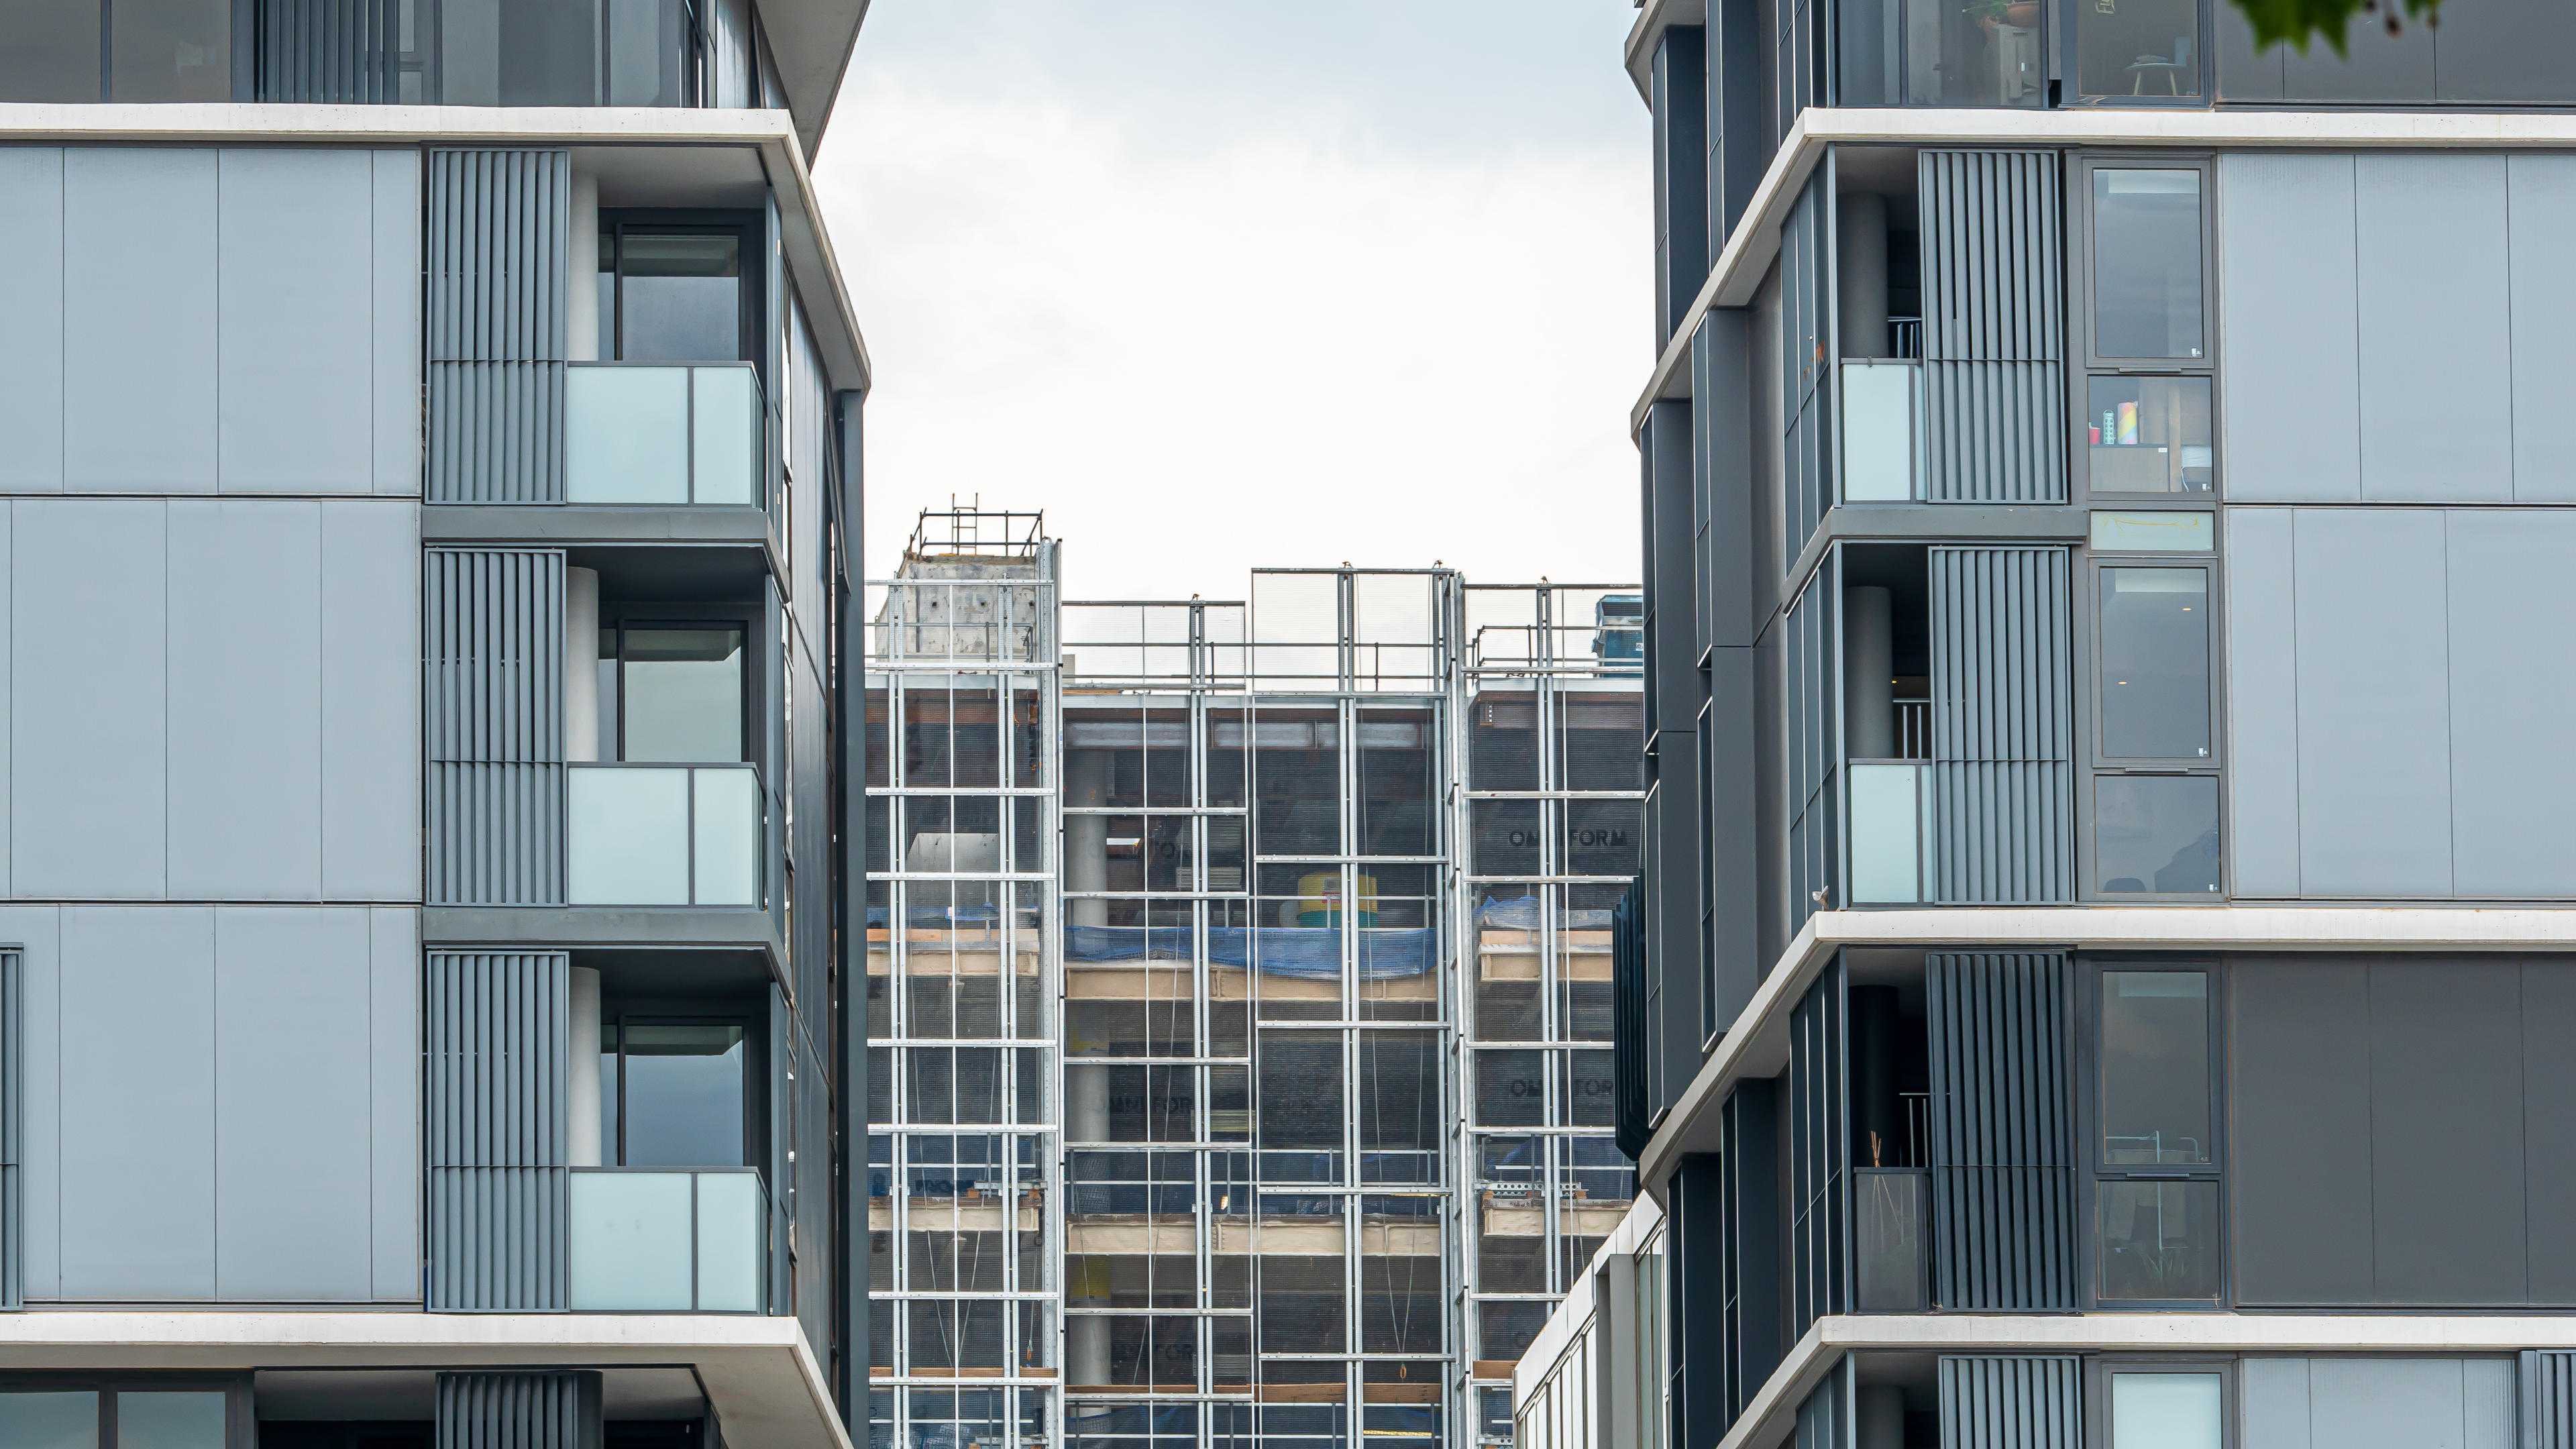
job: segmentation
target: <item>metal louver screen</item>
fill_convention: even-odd
[[[2526,1351],[2520,1355],[2520,1449],[2576,1449],[2576,1353],[2561,1351]]]
[[[2068,960],[2059,953],[1932,953],[1926,960],[1933,1207],[1931,1245],[1936,1303],[1947,1310],[2063,1311],[2079,1306],[2066,1011]]]
[[[424,554],[424,704],[429,796],[427,898],[430,904],[508,905],[559,904],[565,900],[564,557],[558,550],[430,549]]]
[[[596,1371],[441,1373],[436,1380],[437,1449],[598,1449],[602,1441],[603,1376]]]
[[[2047,903],[2073,899],[2075,874],[2070,558],[2061,546],[1934,547],[1930,552],[1933,850],[1933,897],[1945,904]]]
[[[272,103],[393,104],[399,101],[403,0],[259,0],[257,99]]]
[[[424,1132],[428,1173],[428,1307],[434,1311],[563,1311],[568,1305],[570,962],[566,952],[429,952],[425,964],[424,1054]]]
[[[1921,230],[1927,469],[1925,497],[1934,502],[2063,502],[2067,500],[2062,235],[2057,156],[2049,151],[1924,151],[1918,159]]]
[[[549,503],[564,498],[564,419],[570,273],[570,152],[557,150],[433,150],[428,156],[425,335],[429,372],[428,502]]]
[[[2058,1356],[1943,1357],[1938,1364],[1940,1443],[1958,1446],[2007,1446],[2011,1449],[2083,1449],[2080,1360]]]

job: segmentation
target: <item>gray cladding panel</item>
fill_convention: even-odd
[[[220,478],[225,492],[366,492],[374,461],[373,328],[352,324],[373,312],[374,176],[369,152],[261,148],[220,151]]]
[[[2233,893],[2241,897],[2291,897],[2300,894],[2299,825],[2300,765],[2294,565],[2294,514],[2287,509],[2227,509],[2225,549],[2226,647],[2230,815],[2228,854]]]
[[[2379,15],[2356,13],[2348,17],[2342,50],[2321,43],[2304,48],[2281,45],[2282,98],[2291,101],[2432,102],[2436,92],[2436,52],[2447,38],[2428,26],[2407,24],[2396,37],[2387,34]]]
[[[421,679],[409,649],[387,648],[387,641],[421,639],[419,511],[410,505],[328,502],[321,505],[320,636],[320,814],[322,893],[329,899],[418,900],[422,887]]]
[[[2379,510],[2302,510],[2295,519],[2300,828],[2303,889],[2308,895],[2441,896],[2451,893],[2450,709],[2443,518],[2437,511]]]
[[[2464,5],[2458,15],[2446,16],[2433,41],[2438,98],[2447,103],[2567,104],[2572,96],[2566,57],[2576,49],[2576,9],[2550,0],[2494,0],[2472,11]]]
[[[76,146],[65,153],[63,293],[64,436],[67,486],[78,491],[171,493],[216,491],[218,474],[218,151]]]
[[[2456,1445],[2463,1449],[2511,1449],[2514,1444],[2514,1365],[2507,1359],[2412,1359],[2321,1357],[2308,1360],[2308,1399],[2313,1444],[2341,1449],[2409,1449],[2425,1445]]]
[[[0,332],[0,437],[10,441],[0,452],[0,492],[58,492],[63,477],[63,152],[57,148],[0,146],[0,193],[11,200],[0,212],[0,316],[12,319]]]
[[[2236,501],[2357,500],[2361,497],[2358,285],[2354,237],[2354,157],[2344,155],[2233,153],[2220,158],[2219,250],[2225,489]]]
[[[2567,239],[2576,235],[2576,155],[2532,155],[2507,158],[2508,244],[2514,317],[2511,355],[2514,495],[2522,501],[2576,501],[2576,443],[2571,443],[2565,417],[2566,400],[2576,396],[2576,356],[2564,343],[2560,328],[2576,315],[2576,270],[2564,265]],[[2576,52],[2576,33],[2552,50],[2527,52],[2557,75],[2565,75],[2564,56]],[[2576,32],[2576,7],[2549,2],[2544,7],[2560,25]],[[2443,35],[2445,47],[2462,38],[2455,30]]]
[[[2576,838],[2559,803],[2576,796],[2576,664],[2559,651],[2534,650],[2536,623],[2576,617],[2576,578],[2566,566],[2576,555],[2576,515],[2559,510],[2461,510],[2445,515],[2453,872],[2456,889],[2465,895],[2530,898],[2565,894],[2576,881]]]
[[[1921,152],[1917,167],[1922,206],[1923,342],[1927,465],[1926,497],[1933,501],[2062,502],[2068,497],[2065,458],[2061,232],[2057,153],[2041,151],[1936,151]]]
[[[371,270],[375,340],[372,363],[374,479],[377,493],[418,497],[422,491],[423,388],[422,383],[422,168],[420,152],[406,150],[374,152],[372,174],[373,252]]]
[[[2356,162],[2362,477],[2365,498],[2392,501],[2511,500],[2514,421],[2507,266],[2505,157],[2452,154],[2366,156]],[[2312,433],[2313,420],[2297,420]]]
[[[1939,1359],[1940,1443],[1996,1449],[2083,1449],[2082,1361],[2070,1356],[1976,1356]]]
[[[2314,1449],[2311,1420],[2309,1363],[2308,1359],[2251,1357],[2237,1363],[2242,1401],[2240,1428],[2244,1442],[2270,1449]]]
[[[2228,1097],[2232,1110],[2231,1173],[2234,1282],[2238,1301],[2267,1307],[2367,1303],[2373,1296],[2372,1152],[2368,1133],[2318,1130],[2319,1123],[2359,1124],[2369,1121],[2371,1025],[2364,964],[2300,959],[2253,963],[2230,973],[2232,1075]]]
[[[2045,902],[2071,900],[2074,884],[2070,562],[2062,547],[1936,547],[1930,550],[1932,738],[1932,895],[1944,903]]]
[[[411,909],[376,908],[369,912],[371,1112],[372,1150],[372,1295],[376,1300],[420,1302],[422,1295],[421,1209],[423,1180],[421,1062],[423,979],[419,913]]]
[[[2508,1304],[2525,1301],[2521,967],[2518,961],[2473,958],[2429,961],[2383,958],[2370,963],[2371,1075],[2370,1129],[2377,1298],[2403,1303]]]

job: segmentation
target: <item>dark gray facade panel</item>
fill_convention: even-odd
[[[563,714],[564,559],[560,551],[431,549],[424,553],[423,625],[425,746],[429,771],[427,900],[434,904],[491,905],[561,904],[564,898],[565,748]]]
[[[2357,162],[2355,203],[2360,315],[2360,410],[2363,496],[2374,501],[2507,501],[2513,498],[2514,417],[2505,157],[2454,153],[2362,156]]]
[[[425,340],[429,362],[429,500],[436,502],[549,502],[564,497],[564,396],[568,335],[570,153],[545,150],[443,150],[430,152],[427,179]]]
[[[1704,726],[1711,736],[1702,742],[1702,758],[1710,763],[1709,778],[1701,782],[1706,796],[1704,862],[1713,915],[1710,959],[1704,965],[1707,1000],[1701,1003],[1701,1023],[1721,1031],[1732,1025],[1757,990],[1768,965],[1761,950],[1759,868],[1761,849],[1756,798],[1761,770],[1755,732],[1755,650],[1721,646],[1711,651],[1709,673],[1711,700]]]
[[[1929,551],[1931,647],[1932,896],[1944,904],[2070,901],[2074,891],[2072,613],[2069,555],[2059,546],[1935,547]]]
[[[1707,195],[1707,117],[1702,28],[1672,25],[1665,30],[1650,61],[1650,97],[1654,135],[1654,200],[1657,241],[1657,311],[1656,344],[1660,349],[1678,330],[1707,275],[1710,256]]]
[[[2230,1172],[2233,1282],[2239,1303],[2292,1307],[2372,1302],[2374,1221],[2370,1138],[2357,1128],[2370,1117],[2370,1021],[2366,967],[2358,962],[2291,959],[2246,964],[2231,972]],[[2345,1124],[2345,1130],[2319,1131],[2319,1124]]]
[[[1655,764],[1652,828],[1657,832],[1657,860],[1662,888],[1649,894],[1651,960],[1658,971],[1657,1018],[1651,1025],[1662,1057],[1666,1099],[1677,1097],[1698,1069],[1704,1036],[1701,998],[1707,967],[1701,959],[1701,880],[1707,868],[1702,839],[1702,803],[1699,742],[1695,733],[1665,734]],[[1659,1099],[1650,1108],[1659,1111],[1671,1102]]]
[[[2064,502],[2066,498],[2062,212],[2056,152],[1926,150],[1917,158],[1921,222],[1926,458],[1925,498],[1938,502]]]
[[[428,1170],[428,1306],[435,1311],[563,1311],[568,1302],[570,958],[561,952],[432,952],[426,956],[422,1037],[425,1060],[424,1147]]]
[[[2431,26],[2406,23],[2395,37],[2388,34],[2379,15],[2353,14],[2346,22],[2342,49],[2323,44],[2278,47],[2282,71],[2282,99],[2293,102],[2428,104],[2437,98],[2437,53],[2444,37]]]
[[[2250,19],[2234,6],[2214,6],[2211,49],[2215,64],[2215,95],[2221,102],[2276,101],[2281,100],[2284,81],[2283,56],[2289,46],[2258,46]]]
[[[1794,933],[1820,905],[1819,892],[1840,905],[1835,889],[1839,858],[1839,788],[1842,735],[1840,719],[1839,571],[1829,560],[1788,610],[1783,622],[1785,681],[1783,701],[1788,904],[1787,931]]]
[[[1995,1449],[2083,1449],[2082,1360],[2071,1356],[1958,1356],[1939,1359],[1940,1443],[1961,1446],[1991,1446]]]
[[[2511,959],[2416,960],[2382,957],[2370,964],[2371,1073],[2370,1134],[2377,1300],[2390,1303],[2515,1304],[2526,1301],[2521,964]]]
[[[1772,151],[1765,132],[1763,70],[1766,47],[1760,23],[1760,0],[1709,0],[1704,50],[1707,65],[1710,165],[1708,187],[1710,252],[1713,263],[1751,203]]]
[[[406,6],[401,0],[258,0],[258,100],[264,102],[347,104],[394,104],[401,100],[399,63],[404,47],[401,23]]]
[[[1711,647],[1749,646],[1772,605],[1771,589],[1756,587],[1753,435],[1754,341],[1750,315],[1742,309],[1715,309],[1704,318],[1693,346],[1692,455],[1699,527],[1703,535],[1699,564],[1701,630]]]
[[[1718,1283],[1728,1223],[1720,1159],[1714,1154],[1687,1154],[1678,1161],[1669,1190],[1666,1265],[1670,1328],[1667,1364],[1657,1366],[1668,1379],[1674,1445],[1717,1444],[1738,1412],[1730,1397],[1729,1360],[1726,1350],[1725,1300],[1722,1294],[1695,1290],[1699,1285]]]
[[[1933,953],[1926,957],[1933,1209],[1931,1252],[1936,1303],[1949,1310],[2045,1311],[2075,1309],[2083,1289],[2074,1246],[2078,1240],[2072,1160],[2071,1062],[2067,1039],[2067,959],[2059,953]]]
[[[2221,345],[2226,364],[2221,370],[2224,489],[2233,501],[2357,501],[2362,496],[2359,331],[2353,156],[2240,151],[2220,157],[2217,220]]]
[[[1653,707],[1649,730],[1693,730],[1700,702],[1697,670],[1700,630],[1695,621],[1696,596],[1693,548],[1695,515],[1691,403],[1658,402],[1650,413],[1642,440],[1646,453],[1645,523],[1649,588],[1647,633],[1648,701]]]
[[[1721,1303],[1721,1391],[1728,1421],[1742,1414],[1777,1367],[1785,1351],[1782,1335],[1784,1292],[1779,1248],[1783,1238],[1779,1139],[1780,1107],[1778,1082],[1755,1078],[1738,1081],[1721,1106],[1722,1157],[1719,1278]]]
[[[2298,699],[2295,686],[2297,653],[2294,590],[2294,515],[2290,510],[2233,508],[2226,511],[2224,571],[2229,766],[2226,777],[2231,812],[2227,849],[2233,892],[2238,897],[2294,897],[2300,893]]]
[[[2546,1305],[2576,1304],[2576,1114],[2564,1109],[2576,1099],[2576,1055],[2566,1048],[2576,1037],[2576,971],[2563,959],[2525,961],[2521,977],[2521,1043],[2527,1282],[2531,1301]]]
[[[597,1371],[441,1373],[437,1376],[435,1406],[438,1449],[598,1449],[602,1441],[602,1375]]]
[[[2576,79],[2572,79],[2564,58],[2576,50],[2576,9],[2548,0],[2494,0],[2471,14],[2465,6],[2457,14],[2445,16],[2438,31],[2409,25],[2408,30],[2424,29],[2433,46],[2436,97],[2444,104],[2532,104],[2565,105],[2576,100]]]
[[[1787,1081],[1790,1247],[1787,1339],[1796,1342],[1819,1317],[1851,1311],[1849,1091],[1844,972],[1839,960],[1825,970],[1792,1011]]]

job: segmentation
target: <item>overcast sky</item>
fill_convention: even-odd
[[[1636,460],[1624,418],[1651,365],[1648,115],[1618,65],[1631,0],[874,0],[816,171],[839,256],[855,292],[877,375],[867,411],[867,569],[882,576],[921,507],[958,499],[1046,512],[1073,597],[1242,597],[1254,565],[1455,565],[1480,582],[1625,581],[1637,574]]]

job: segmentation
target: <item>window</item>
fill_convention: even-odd
[[[2103,558],[2094,565],[2091,759],[2094,772],[2090,888],[2095,896],[2207,899],[2224,890],[2214,675],[2214,567],[2210,562],[2177,560],[2168,555],[2155,562]],[[2207,513],[2177,511],[2094,515],[2124,547],[2147,554],[2208,537],[2212,520]]]
[[[2218,778],[2213,775],[2130,775],[2098,776],[2095,795],[2096,890],[2105,895],[2213,895],[2221,889]]]
[[[102,1387],[95,1381],[28,1379],[22,1387],[0,1387],[0,1444],[13,1449],[224,1449],[236,1440],[230,1429],[235,1418],[247,1418],[247,1403],[236,1406],[236,1389],[218,1381],[165,1380],[152,1386]]]
[[[2110,966],[2097,973],[2094,1097],[2098,1298],[2105,1303],[2215,1304],[2220,1297],[2220,1173],[2216,1129],[2213,973],[2205,968]]]
[[[757,312],[747,301],[744,259],[752,250],[743,226],[667,225],[603,217],[598,272],[600,335],[598,353],[603,359],[642,362],[703,362],[757,360],[747,320]]]
[[[2201,196],[2202,172],[2196,168],[2134,168],[2103,166],[2092,169],[2093,351],[2103,358],[2198,360],[2205,354]]]
[[[234,98],[232,0],[0,0],[0,102],[228,102]]]
[[[601,1039],[602,1156],[612,1165],[636,1167],[723,1167],[752,1165],[750,1054],[745,1025],[735,1021],[622,1018],[603,1023]]]
[[[2151,165],[2109,155],[2082,161],[2074,189],[2090,300],[2078,311],[2084,322],[2087,369],[2071,402],[2073,436],[2088,492],[2097,496],[2207,500],[2220,489],[2213,336],[2207,280],[2210,257],[2205,200],[2210,191],[2210,162],[2160,157]],[[2076,0],[2081,9],[2112,0]],[[2117,0],[2124,10],[2146,0]]]
[[[2174,99],[2198,97],[2202,93],[2199,0],[2075,0],[2071,7],[2075,15],[2079,96],[2087,100]]]
[[[738,625],[697,624],[689,625],[620,625],[601,631],[600,758],[637,763],[720,763],[746,760],[745,629]]]
[[[2197,567],[2121,567],[2099,569],[2099,705],[2102,754],[2110,758],[2204,760],[2212,754],[2208,571]]]
[[[15,102],[96,102],[102,98],[101,7],[97,0],[7,0],[0,4],[0,100]]]
[[[2220,1372],[2113,1371],[2109,1375],[2111,1449],[2222,1449],[2224,1442],[2224,1383]]]
[[[2095,493],[2202,494],[2213,492],[2215,472],[2211,425],[2211,379],[2207,377],[2096,376],[2088,379],[2088,407],[2082,423],[2086,437],[2089,484]]]

